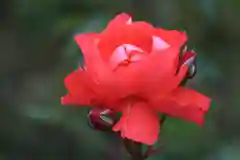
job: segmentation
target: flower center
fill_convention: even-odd
[[[118,65],[128,65],[132,62],[137,61],[141,59],[145,52],[140,48],[134,45],[130,44],[123,44],[115,49],[110,59],[110,63],[114,70]]]

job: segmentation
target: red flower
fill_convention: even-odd
[[[99,33],[89,33],[76,35],[75,39],[84,54],[85,66],[84,70],[80,68],[69,75],[65,80],[65,84],[70,93],[62,98],[62,104],[85,105],[92,107],[96,107],[103,106],[108,109],[122,113],[122,117],[113,128],[114,131],[120,131],[122,136],[130,139],[150,145],[154,144],[158,137],[160,127],[157,113],[159,112],[184,119],[201,125],[204,121],[204,114],[208,111],[210,103],[209,98],[193,90],[183,87],[179,87],[179,85],[189,73],[192,63],[188,62],[189,57],[183,56],[183,60],[179,58],[180,47],[186,42],[187,38],[186,33],[173,30],[167,30],[156,28],[145,22],[132,22],[131,17],[124,13],[117,16],[111,21],[103,32]]]

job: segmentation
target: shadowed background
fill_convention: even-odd
[[[239,98],[240,88],[239,62],[240,58],[240,0],[123,0],[119,1],[109,0],[48,0],[1,0],[0,5],[0,51],[1,55],[0,62],[0,160],[127,160],[127,154],[124,149],[121,142],[116,135],[92,131],[88,126],[86,119],[87,107],[69,107],[60,105],[60,97],[66,93],[63,81],[64,77],[76,68],[81,61],[81,54],[73,39],[73,35],[77,33],[102,30],[110,19],[120,12],[127,12],[133,15],[135,20],[145,20],[152,23],[156,26],[171,29],[187,30],[189,38],[189,46],[195,49],[198,54],[198,74],[188,85],[213,98],[211,111],[207,114],[205,127],[201,128],[178,119],[168,119],[164,125],[161,135],[161,141],[164,145],[163,153],[149,160],[240,160],[240,102]]]

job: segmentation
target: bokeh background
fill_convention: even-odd
[[[121,142],[116,135],[93,131],[88,127],[86,118],[87,108],[60,106],[60,97],[67,92],[62,81],[66,75],[75,69],[82,60],[80,51],[73,40],[73,35],[77,33],[102,30],[110,19],[120,12],[127,12],[133,15],[135,20],[145,20],[152,23],[156,26],[171,29],[186,30],[189,36],[189,46],[198,52],[198,75],[188,85],[204,93],[213,99],[211,111],[206,115],[206,123],[202,128],[175,118],[167,119],[161,134],[161,142],[164,146],[162,154],[150,158],[150,160],[240,160],[240,97],[240,77],[239,73],[240,61],[240,0],[123,0],[119,1],[111,0],[0,0],[0,51],[1,55],[0,62],[0,160],[128,160],[127,154],[123,147]]]

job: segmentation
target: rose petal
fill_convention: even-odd
[[[109,29],[116,27],[120,25],[126,24],[130,24],[132,23],[132,19],[131,16],[125,13],[121,13],[114,17],[114,19],[113,19],[109,22],[107,27],[106,30]]]
[[[115,49],[111,57],[110,58],[110,63],[109,61],[110,66],[112,69],[112,70],[116,69],[117,66],[121,63],[127,60],[132,61],[136,61],[141,59],[143,57],[140,54],[144,52],[139,48],[136,46],[129,44],[124,44],[120,46]],[[139,54],[133,54],[137,52]]]
[[[79,34],[74,37],[75,39],[75,40],[81,49],[84,57],[85,66],[88,73],[90,75],[96,79],[97,81],[98,77],[98,76],[105,75],[103,74],[107,72],[107,69],[99,53],[98,46],[99,38],[98,40],[99,35],[95,33],[89,33],[85,34]]]
[[[87,101],[83,102],[83,101],[78,98],[80,97],[75,97],[69,94],[68,94],[62,97],[61,98],[61,104],[64,105],[82,105],[89,104],[89,100],[85,99],[83,99]]]
[[[128,58],[128,56],[126,52],[126,49],[124,45],[120,45],[122,46],[117,47],[113,53],[110,59],[110,62],[109,63],[112,70],[114,70],[119,64],[125,60],[129,59]]]
[[[176,47],[180,49],[181,46],[187,41],[187,37],[186,32],[182,32],[175,30],[166,30],[159,28],[155,28],[153,32],[153,35],[159,37],[172,47]]]
[[[126,52],[129,53],[133,51],[144,52],[142,49],[134,45],[130,44],[124,44],[125,48],[126,48]]]
[[[174,117],[182,118],[188,121],[193,122],[201,126],[204,122],[204,115],[208,110],[210,106],[210,99],[207,97],[193,90],[186,88],[182,87],[178,87],[171,95],[167,96],[161,96],[163,95],[155,96],[151,97],[150,101],[149,102],[151,106],[152,106],[160,112],[167,114]]]
[[[120,67],[114,72],[114,76],[110,77],[109,81],[119,85],[112,86],[119,91],[123,91],[127,94],[138,94],[143,93],[150,94],[155,92],[161,90],[161,94],[162,93],[168,92],[177,87],[181,80],[185,76],[184,74],[187,70],[183,69],[180,76],[176,76],[176,69],[177,64],[175,63],[179,57],[175,56],[179,51],[174,48],[170,48],[165,50],[160,54],[154,54],[141,58],[141,60],[131,64],[125,67]]]
[[[113,128],[114,131],[120,131],[123,138],[126,138],[149,145],[152,145],[157,141],[160,127],[159,126],[159,120],[157,115],[154,111],[149,108],[146,103],[136,103],[131,106],[126,106],[123,112],[123,114],[120,120]]]
[[[70,94],[66,95],[67,96],[62,97],[62,104],[81,105],[92,105],[93,100],[96,98],[96,95],[93,89],[94,89],[94,84],[89,77],[86,72],[85,72],[81,70],[76,70],[66,77],[64,81],[67,88]]]
[[[155,36],[152,36],[153,39],[152,52],[157,52],[161,51],[170,47],[170,45],[164,41],[164,40],[159,37]]]
[[[99,43],[99,49],[102,56],[105,62],[108,62],[112,54],[116,48],[124,44],[125,44],[138,47],[141,50],[147,53],[150,53],[152,48],[152,29],[149,24],[142,22],[136,22],[129,25],[123,24],[109,28],[108,28],[101,33],[101,39]]]

